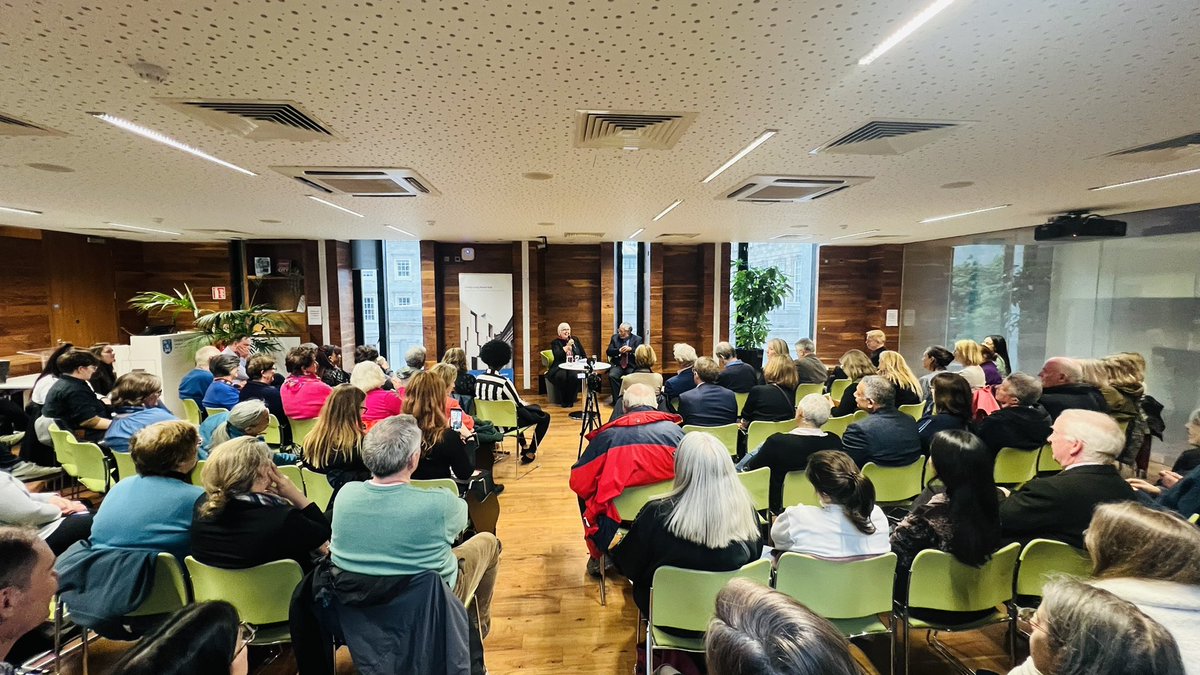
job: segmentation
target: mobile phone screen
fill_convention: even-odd
[[[450,419],[451,427],[456,430],[462,428],[462,419],[463,413],[461,409],[453,409],[451,412]]]

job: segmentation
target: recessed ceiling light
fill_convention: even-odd
[[[397,227],[390,225],[385,225],[386,228],[393,230],[402,234],[408,236],[416,238],[417,235]]]
[[[127,131],[151,140],[188,153],[198,157],[250,176],[257,176],[257,174],[241,167],[215,157],[151,129],[139,125],[133,122],[105,113],[94,112],[90,114],[100,120]]]
[[[957,181],[944,184],[940,186],[943,189],[957,189],[969,187],[975,184],[973,181]]]
[[[636,146],[624,146],[622,149],[626,151],[636,151],[640,149]]]
[[[556,223],[550,222],[538,222],[537,225],[543,227],[554,227]]]
[[[958,213],[941,216],[926,218],[918,222],[922,223],[929,223],[947,220],[1001,209],[1011,206],[1011,204],[1005,204],[996,206],[967,211]]]
[[[111,222],[105,224],[107,224],[113,227],[137,231],[156,233],[177,236],[182,236],[180,232],[169,231],[160,229],[143,227]]]
[[[898,44],[951,4],[954,0],[937,0],[892,34],[865,56],[860,59],[858,64],[863,66],[868,65]]]
[[[277,224],[282,222],[282,221],[274,219],[260,219],[259,223],[260,222],[268,224]]]
[[[702,181],[702,184],[707,184],[726,170],[735,163],[744,157],[773,136],[779,131],[770,129],[765,131],[747,146],[740,151]]]
[[[651,220],[655,222],[659,220],[665,216],[671,211],[682,203],[683,199],[677,199],[672,204],[667,207]]]
[[[361,218],[364,217],[363,214],[358,213],[349,209],[312,195],[305,195],[309,198],[320,203],[339,210]]]
[[[829,240],[831,241],[836,241],[867,236],[873,234],[878,233],[880,229],[874,229],[851,234],[838,236]]]
[[[636,238],[641,234],[644,232],[645,228],[639,228],[639,229],[632,233],[628,238],[628,239],[632,240]]]
[[[0,206],[0,211],[9,212],[24,215],[42,215],[41,211],[10,207]]]
[[[50,172],[61,173],[67,173],[74,172],[74,169],[65,166],[47,163],[29,163],[25,165],[34,169]]]
[[[529,172],[523,174],[523,177],[527,179],[540,181],[543,180],[548,180],[554,177],[552,174],[543,172]]]
[[[1151,177],[1122,182],[1103,186],[1089,188],[1090,191],[1097,191],[1127,186],[1152,181],[1177,177],[1192,174],[1200,173],[1200,168],[1195,168],[1187,170]]]
[[[792,240],[810,239],[813,236],[809,234],[805,234],[783,233],[769,238],[772,240],[786,238]]]

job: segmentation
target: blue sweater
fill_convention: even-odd
[[[190,552],[191,532],[194,505],[203,493],[203,489],[175,478],[139,475],[118,482],[107,494],[93,520],[91,538],[93,548],[140,549],[173,553],[181,562]]]
[[[202,408],[223,408],[230,411],[236,404],[240,402],[240,391],[232,385],[220,380],[213,380],[206,390],[202,402]]]
[[[118,452],[129,452],[129,446],[130,438],[138,431],[152,424],[163,421],[175,420],[177,418],[169,411],[159,407],[148,408],[140,407],[124,407],[118,409],[116,417],[111,424],[105,434],[105,442],[111,450]]]
[[[196,368],[190,371],[180,381],[178,392],[180,399],[192,399],[200,409],[204,409],[203,400],[204,396],[214,379],[212,373],[207,369]]]

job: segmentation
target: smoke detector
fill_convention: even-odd
[[[158,84],[165,82],[169,74],[167,69],[158,65],[142,61],[138,61],[130,65],[131,69],[136,73],[141,80]]]

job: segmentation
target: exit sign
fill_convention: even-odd
[[[211,296],[213,300],[224,300],[227,298],[226,291],[226,287],[220,286],[215,287],[211,287]]]

